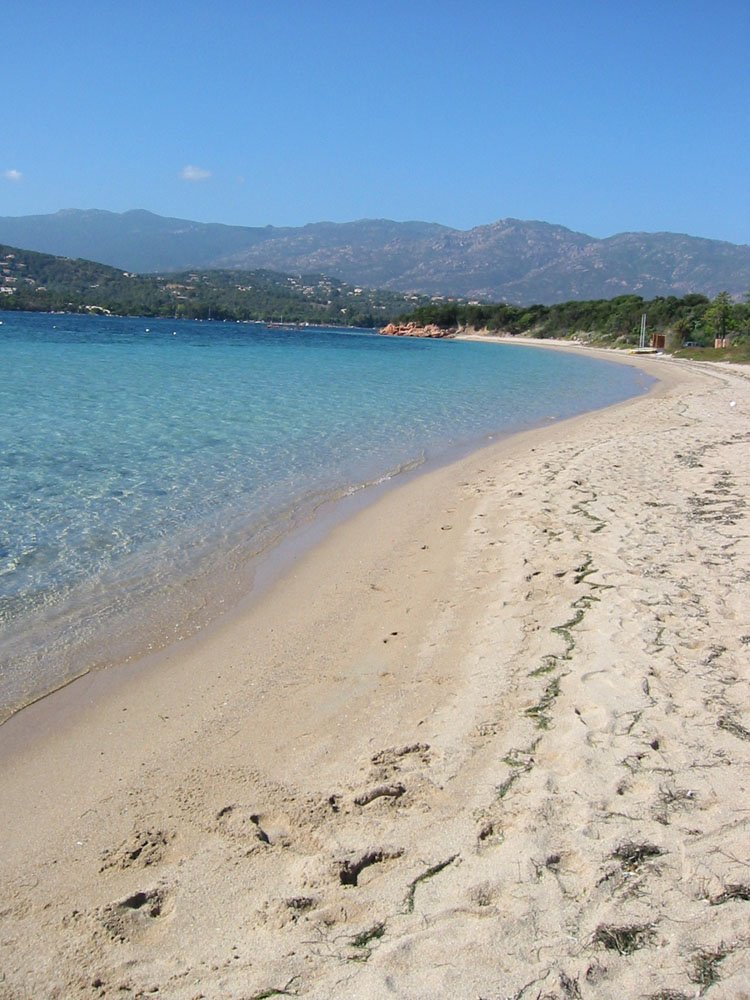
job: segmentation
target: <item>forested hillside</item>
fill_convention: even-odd
[[[384,324],[404,309],[426,299],[354,286],[319,275],[288,275],[264,270],[246,271],[208,271],[196,270],[170,275],[139,275],[86,260],[63,258],[0,245],[0,309],[40,311],[98,311],[120,315],[169,316],[188,318],[320,323],[371,327]]]

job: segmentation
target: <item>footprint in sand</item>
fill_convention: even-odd
[[[216,826],[219,831],[233,838],[257,844],[271,845],[271,839],[261,824],[261,814],[252,809],[238,804],[229,804],[220,809],[216,816]]]
[[[367,868],[401,857],[403,853],[402,849],[390,849],[378,848],[351,855],[339,860],[335,863],[340,884],[357,887],[360,874]]]
[[[170,843],[174,838],[174,834],[160,829],[148,829],[144,831],[136,831],[133,836],[116,847],[103,853],[103,859],[100,872],[112,868],[116,868],[125,870],[133,867],[140,868],[145,868],[158,863],[163,859]]]
[[[117,902],[111,903],[100,910],[100,920],[110,936],[115,940],[123,942],[139,937],[148,932],[171,908],[171,901],[165,886],[137,892]]]

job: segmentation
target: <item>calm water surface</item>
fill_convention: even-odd
[[[613,403],[646,390],[652,381],[629,366],[532,348],[475,343],[383,338],[369,332],[321,330],[283,331],[257,325],[0,313],[0,716],[91,666],[129,656],[148,642],[184,634],[212,612],[205,602],[218,573],[246,588],[250,558],[323,502],[396,474],[404,468],[504,434]]]

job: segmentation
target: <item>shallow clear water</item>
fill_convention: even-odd
[[[93,664],[126,655],[135,639],[132,624],[137,619],[141,637],[160,628],[183,634],[196,610],[196,580],[222,567],[243,587],[246,560],[320,502],[397,472],[401,467],[505,433],[606,405],[645,390],[650,381],[633,369],[595,359],[514,346],[384,338],[368,332],[270,330],[258,325],[4,313],[0,327],[0,709],[19,704]]]

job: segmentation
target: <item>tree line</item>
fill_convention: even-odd
[[[647,300],[637,295],[625,295],[603,300],[573,301],[551,305],[518,306],[505,303],[490,304],[450,301],[426,304],[399,316],[397,322],[424,325],[432,324],[442,329],[464,329],[516,335],[531,335],[541,338],[578,338],[633,346],[638,343],[642,314],[646,314],[649,333],[663,333],[672,346],[688,345],[711,346],[716,337],[729,337],[739,340],[750,340],[750,301],[735,302],[727,292],[721,292],[712,300],[702,294],[692,293],[682,297],[666,296]]]

